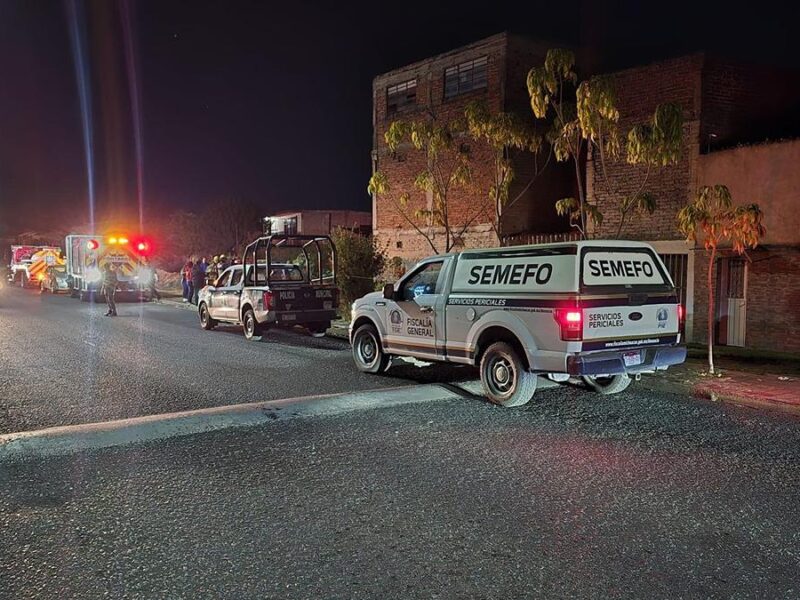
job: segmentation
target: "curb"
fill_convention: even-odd
[[[794,404],[789,404],[773,400],[722,392],[709,387],[701,382],[693,386],[692,393],[694,397],[711,401],[737,405],[757,409],[766,409],[794,415],[800,416],[800,405]]]
[[[330,394],[209,408],[79,425],[73,425],[0,435],[0,464],[4,461],[72,453],[89,450],[107,448],[197,434],[237,427],[264,425],[278,421],[315,416],[337,415],[343,413],[458,398],[456,393],[438,384],[428,384],[351,393]]]

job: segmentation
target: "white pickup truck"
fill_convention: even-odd
[[[352,307],[350,336],[355,364],[363,372],[378,373],[388,368],[394,355],[479,366],[484,393],[493,402],[507,407],[527,404],[536,390],[537,374],[546,374],[558,381],[580,376],[599,393],[610,394],[625,390],[633,377],[683,363],[687,353],[681,342],[684,315],[672,281],[662,261],[647,243],[622,241],[585,241],[568,243],[476,250],[430,257],[417,264],[397,283],[357,300]]]
[[[241,264],[231,266],[220,274],[216,281],[199,291],[198,315],[203,329],[210,330],[220,323],[238,325],[242,327],[246,340],[258,339],[265,329],[275,326],[289,327],[304,326],[313,336],[323,336],[337,315],[338,295],[335,278],[335,248],[329,236],[273,235],[260,237],[247,247]]]

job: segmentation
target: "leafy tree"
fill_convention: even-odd
[[[480,206],[471,214],[464,216],[460,222],[453,213],[451,205],[453,193],[459,190],[466,190],[471,180],[470,158],[469,149],[461,142],[466,134],[466,124],[459,118],[442,123],[431,112],[427,120],[392,122],[384,135],[389,150],[394,154],[405,144],[409,144],[412,151],[420,153],[424,159],[424,167],[416,174],[410,187],[430,197],[429,208],[409,211],[410,191],[404,191],[395,199],[385,174],[379,170],[373,173],[368,185],[368,192],[373,195],[384,194],[393,202],[398,213],[416,232],[424,238],[435,254],[441,253],[437,244],[435,227],[444,229],[444,252],[450,252],[470,225],[486,210]]]
[[[659,104],[649,122],[636,125],[628,132],[623,149],[618,125],[620,118],[612,79],[605,76],[596,76],[578,83],[574,54],[569,50],[553,49],[548,51],[543,65],[529,70],[527,85],[535,118],[551,120],[551,127],[548,137],[558,161],[573,161],[579,198],[563,198],[556,203],[557,214],[569,217],[571,226],[579,230],[583,238],[587,237],[589,223],[596,229],[602,227],[603,215],[597,204],[588,203],[584,179],[583,158],[588,153],[597,158],[595,165],[601,175],[600,180],[606,192],[616,203],[620,218],[617,237],[621,232],[626,216],[631,213],[654,213],[657,201],[645,189],[651,169],[676,163],[681,151],[682,115],[680,107],[674,104]],[[625,192],[609,175],[609,162],[624,159],[627,163],[645,168],[645,173],[637,189]]]
[[[701,236],[709,258],[707,279],[708,295],[708,328],[707,332],[709,372],[714,374],[713,349],[714,311],[714,299],[713,272],[717,251],[721,245],[730,243],[734,251],[740,255],[745,253],[748,248],[755,248],[766,232],[762,223],[763,214],[758,204],[752,204],[734,207],[730,192],[725,185],[701,186],[692,202],[680,210],[677,216],[679,230],[690,240],[694,241]]]
[[[468,133],[474,140],[485,143],[492,150],[493,164],[493,177],[487,191],[492,213],[492,227],[499,240],[503,214],[515,204],[529,188],[550,160],[551,152],[542,166],[539,162],[542,138],[516,114],[507,112],[491,113],[484,102],[473,101],[464,109]],[[532,152],[534,165],[534,174],[523,190],[513,198],[510,197],[510,187],[515,178],[514,164],[510,156],[514,150]]]
[[[349,308],[353,301],[374,290],[375,280],[384,269],[386,262],[385,249],[379,247],[373,236],[364,236],[345,228],[336,228],[332,235],[336,250],[336,269],[337,283],[340,290],[340,301],[343,311],[349,312]]]

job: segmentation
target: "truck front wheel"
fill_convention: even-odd
[[[486,396],[492,403],[505,407],[514,407],[521,406],[530,401],[534,394],[537,384],[537,375],[528,371],[515,349],[506,342],[496,342],[487,348],[481,359],[480,368],[481,381]]]
[[[390,362],[390,357],[383,351],[378,333],[374,326],[370,324],[364,324],[357,329],[353,337],[352,349],[354,360],[358,369],[363,372],[374,374],[385,371]]]
[[[205,302],[200,304],[199,310],[199,314],[201,326],[204,330],[212,330],[217,324],[215,320],[211,318],[208,308]]]

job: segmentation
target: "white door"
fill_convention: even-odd
[[[403,279],[400,283],[393,300],[387,301],[386,314],[386,344],[389,350],[394,350],[401,354],[411,354],[423,357],[435,357],[438,353],[436,335],[436,296],[441,294],[441,276],[444,260],[436,260],[422,265]],[[415,301],[419,296],[426,296],[427,301],[423,307]]]

